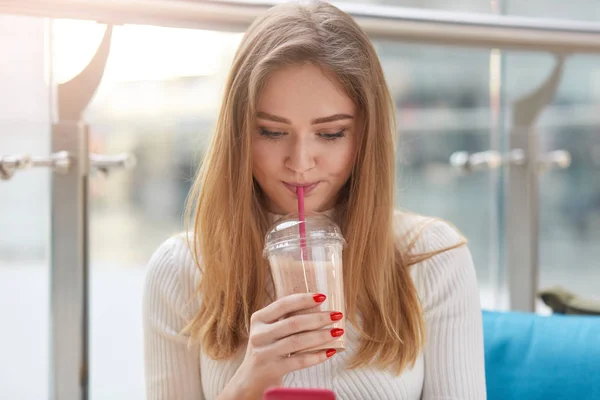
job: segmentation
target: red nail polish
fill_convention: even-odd
[[[331,335],[334,337],[338,337],[344,334],[344,330],[340,328],[334,328],[332,329],[331,330]]]
[[[326,300],[326,296],[323,294],[317,294],[313,296],[314,301],[318,303],[321,303],[325,301]]]
[[[338,321],[342,319],[343,318],[343,314],[340,312],[331,312],[330,315],[332,321]]]
[[[335,353],[336,355],[336,350],[334,349],[328,349],[326,352],[327,357],[329,358],[333,356]]]

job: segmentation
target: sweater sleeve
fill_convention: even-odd
[[[175,237],[168,240],[159,247],[149,261],[144,290],[143,307],[144,349],[145,364],[146,396],[148,400],[168,400],[188,399],[203,400],[198,349],[188,346],[188,337],[180,333],[194,313],[190,304],[194,291],[195,285],[194,279],[195,269],[189,256],[185,240],[180,237]]]
[[[441,253],[413,266],[416,286],[420,296],[424,313],[426,326],[426,342],[424,352],[425,373],[422,400],[485,400],[486,394],[482,319],[479,294],[475,270],[470,252],[465,244]],[[418,253],[429,252],[453,247],[462,240],[458,233],[446,223],[439,221],[433,221],[423,230],[416,244],[414,251]]]

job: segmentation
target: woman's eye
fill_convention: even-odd
[[[338,132],[334,133],[318,133],[317,135],[323,139],[328,141],[332,141],[341,138],[345,136],[345,129],[343,129]],[[260,130],[260,135],[272,139],[276,139],[287,135],[287,132],[279,131],[272,131],[262,128]]]
[[[269,138],[278,138],[285,135],[285,132],[282,132],[270,131],[263,128],[261,128],[260,135]]]
[[[333,140],[344,137],[345,135],[345,129],[342,129],[341,131],[334,133],[323,133],[319,134],[323,139],[328,140]]]

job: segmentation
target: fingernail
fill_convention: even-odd
[[[338,337],[344,334],[344,330],[340,328],[334,328],[332,329],[331,330],[331,335],[334,337]]]
[[[314,301],[318,303],[324,302],[326,300],[326,296],[323,294],[317,294],[313,296]]]
[[[338,321],[342,319],[343,318],[343,314],[340,312],[331,312],[330,315],[332,321]]]
[[[336,350],[334,349],[328,349],[326,352],[326,356],[329,358],[333,356],[335,353],[336,355]]]

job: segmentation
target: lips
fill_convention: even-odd
[[[304,194],[306,195],[310,193],[312,191],[318,186],[320,182],[317,182],[308,184],[304,183],[304,184],[297,183],[283,182],[287,189],[289,190],[295,195],[298,187],[303,187],[304,189]]]

